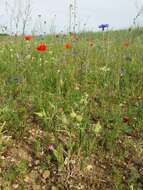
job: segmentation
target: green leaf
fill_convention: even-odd
[[[35,114],[41,118],[45,118],[46,117],[46,113],[44,109],[42,112],[35,112]]]
[[[132,133],[132,128],[130,126],[126,125],[124,125],[123,128],[123,132],[130,134]]]

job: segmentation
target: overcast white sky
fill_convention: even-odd
[[[80,22],[80,28],[82,29],[83,26],[86,22],[88,30],[95,30],[97,29],[99,24],[104,23],[108,23],[112,29],[126,28],[131,26],[133,22],[133,18],[134,18],[138,10],[136,5],[138,5],[138,9],[142,4],[143,6],[143,0],[77,0],[78,14],[78,19]],[[31,0],[32,14],[33,22],[33,24],[35,19],[37,23],[37,15],[41,14],[42,16],[43,14],[43,20],[46,20],[50,26],[53,21],[54,15],[56,15],[54,20],[57,30],[59,31],[67,28],[68,18],[68,1],[70,0]],[[0,0],[0,24],[3,24],[8,22],[8,18],[5,12],[5,1],[7,0]],[[8,0],[8,3],[12,6],[16,6],[20,0]],[[141,17],[139,22],[143,24],[143,17]],[[22,4],[27,1],[28,0],[22,0]],[[14,4],[14,1],[16,1],[16,4]]]

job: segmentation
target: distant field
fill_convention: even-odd
[[[17,189],[22,190],[86,190],[143,190],[143,29],[136,29],[121,31],[109,32],[54,35],[35,37],[28,36],[23,37],[19,36],[0,36],[0,189],[5,190]]]

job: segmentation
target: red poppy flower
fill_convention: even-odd
[[[27,41],[30,41],[34,38],[31,36],[26,36],[23,38]]]
[[[129,43],[127,42],[126,41],[123,45],[124,48],[128,48],[129,47]]]
[[[38,45],[36,49],[38,52],[44,52],[48,50],[48,46],[47,48],[46,44],[42,43]]]
[[[70,43],[66,43],[65,46],[66,49],[70,49],[71,48],[71,44]]]
[[[124,118],[123,116],[123,121],[124,123],[128,123],[129,121],[129,117],[125,116]]]

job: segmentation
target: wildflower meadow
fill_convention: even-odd
[[[86,32],[50,34],[41,36],[35,35],[0,35],[0,190],[11,190],[15,189],[22,190],[143,190],[143,28],[133,28],[125,30],[111,31],[108,24],[101,24],[99,27],[100,32]]]

